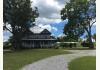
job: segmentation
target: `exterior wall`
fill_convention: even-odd
[[[52,37],[48,35],[44,35],[42,34],[43,35],[36,34],[34,35],[28,35],[24,38],[31,39],[50,39]]]
[[[25,40],[22,42],[22,46],[26,48],[50,48],[54,47],[54,45],[56,41],[54,40],[40,40],[42,41],[36,40],[38,41],[34,40]]]

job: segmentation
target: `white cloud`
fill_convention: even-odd
[[[31,0],[33,1],[32,5],[34,8],[34,6],[38,7],[39,13],[40,13],[39,16],[42,17],[50,18],[51,15],[55,13],[55,14],[58,13],[60,14],[60,10],[62,9],[62,6],[59,5],[57,1],[53,0]],[[60,17],[59,16],[59,18],[60,18]]]
[[[67,4],[65,3],[71,1],[69,0],[54,0],[56,1],[61,5]]]
[[[45,29],[49,30],[50,32],[53,31],[57,31],[57,28],[55,27],[51,27],[50,25],[46,25],[40,24],[36,26],[30,28],[30,32],[31,31],[34,33],[39,33],[43,31]]]
[[[57,31],[59,30],[55,27],[52,27],[52,30]]]
[[[39,24],[38,26],[44,29],[46,29],[50,31],[51,33],[52,27],[49,25],[45,25]]]
[[[52,27],[52,26],[48,24],[48,25],[39,24],[38,26],[42,28],[42,29],[46,29],[50,31],[50,32],[52,31],[56,31],[59,30],[55,27]]]
[[[36,6],[37,8],[38,6],[39,16],[36,21],[37,24],[44,24],[57,23],[61,22],[60,10],[63,8],[62,4],[59,4],[59,1],[55,0],[30,0],[34,3],[32,3],[32,7]]]
[[[62,33],[63,34],[59,34],[58,37],[62,37],[66,36],[66,35]]]
[[[61,19],[55,19],[43,18],[40,17],[36,19],[36,23],[37,25],[40,24],[46,25],[49,24],[57,23],[61,22]]]
[[[30,30],[31,32],[36,33],[41,33],[44,29],[37,26],[33,26],[35,27],[31,27]]]

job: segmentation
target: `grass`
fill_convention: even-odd
[[[3,55],[4,61],[3,60],[4,64],[3,63],[4,67],[3,66],[4,70],[18,70],[24,66],[26,65],[34,62],[48,57],[56,55],[65,54],[69,53],[70,52],[64,51],[61,49],[33,49],[29,50],[25,50],[19,51],[8,52],[4,52],[4,57]]]
[[[69,70],[96,70],[96,57],[94,56],[87,56],[83,57],[76,59],[69,63]]]
[[[96,48],[91,49],[87,47],[74,47],[72,48],[67,48],[67,50],[95,50]]]

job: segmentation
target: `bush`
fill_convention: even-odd
[[[70,47],[69,46],[69,44],[67,43],[60,43],[60,46],[64,48]]]
[[[83,42],[80,44],[84,47],[89,47],[90,44],[87,42]]]
[[[60,46],[64,48],[69,48],[67,47],[73,48],[71,47],[76,47],[76,43],[60,43]]]
[[[59,47],[59,44],[55,43],[54,46],[55,49],[59,49],[60,45]]]
[[[66,45],[64,43],[60,43],[60,46],[64,48]]]
[[[4,42],[3,45],[3,49],[10,49],[11,47],[11,43],[7,42]]]
[[[57,46],[53,47],[56,49],[59,49],[59,47]]]

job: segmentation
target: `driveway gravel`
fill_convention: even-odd
[[[84,56],[96,56],[96,50],[63,50],[66,51],[73,52],[71,54],[67,54],[54,56],[44,59],[38,61],[28,65],[24,66],[21,70],[68,70],[68,63],[74,59]]]

